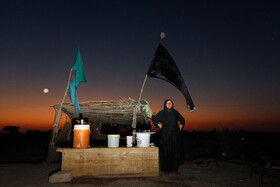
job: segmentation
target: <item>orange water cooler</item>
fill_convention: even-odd
[[[90,131],[90,125],[87,125],[78,124],[74,125],[73,142],[73,147],[76,148],[87,148],[89,147]]]

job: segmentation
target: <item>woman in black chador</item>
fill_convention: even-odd
[[[162,171],[166,173],[170,173],[169,172],[178,174],[178,169],[181,164],[183,164],[183,152],[181,142],[181,137],[180,132],[184,126],[185,122],[184,118],[182,116],[178,111],[174,109],[173,105],[173,101],[171,99],[167,99],[164,103],[164,110],[161,110],[157,115],[153,117],[152,121],[155,126],[161,128],[161,135],[159,148],[159,152],[160,166]],[[178,125],[178,121],[181,123]]]

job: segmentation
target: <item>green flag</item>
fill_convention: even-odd
[[[75,70],[76,74],[75,75],[75,87],[77,88],[81,81],[82,82],[87,82],[85,77],[84,72],[82,60],[80,55],[80,51],[78,47],[76,55],[74,62],[72,66],[72,70]]]

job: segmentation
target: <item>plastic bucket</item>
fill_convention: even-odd
[[[76,148],[88,148],[89,146],[89,142],[90,126],[88,125],[74,125],[73,142],[73,147]]]
[[[106,137],[108,137],[108,147],[119,147],[119,143],[120,135],[114,134],[110,134]]]
[[[150,133],[146,133],[144,132],[142,133],[137,133],[136,139],[137,143],[137,147],[149,147],[150,145]]]

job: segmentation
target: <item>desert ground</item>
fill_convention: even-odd
[[[166,175],[160,172],[160,177],[119,178],[74,178],[71,182],[63,183],[50,184],[48,180],[49,175],[54,172],[60,170],[60,163],[46,163],[4,164],[0,164],[0,186],[56,186],[68,187],[69,186],[191,186],[195,187],[206,186],[265,186],[269,187],[274,186],[280,186],[280,177],[272,177],[264,176],[261,181],[259,172],[251,170],[251,166],[247,164],[234,162],[217,162],[213,160],[207,160],[203,159],[190,162],[186,161],[180,168],[180,175]]]
[[[185,162],[179,169],[180,175],[165,175],[161,171],[159,177],[117,178],[73,178],[72,182],[49,184],[49,176],[53,173],[60,170],[60,159],[51,163],[46,163],[46,156],[50,133],[34,131],[25,134],[7,134],[1,133],[0,140],[2,143],[2,150],[0,156],[0,186],[93,186],[192,186],[269,186],[280,186],[279,150],[279,133],[261,133],[239,132],[226,131],[222,132],[213,131],[209,132],[187,132],[183,135],[183,139],[185,158]],[[157,142],[156,135],[152,141]]]

